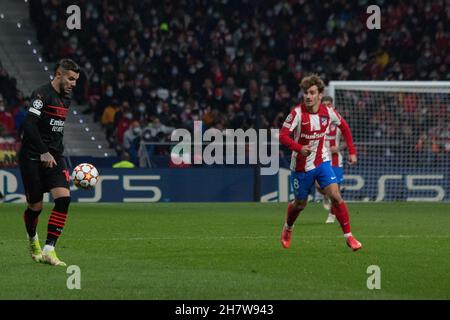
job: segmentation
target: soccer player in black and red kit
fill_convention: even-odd
[[[67,266],[64,262],[58,259],[55,250],[56,243],[65,225],[70,201],[70,175],[63,154],[64,149],[63,142],[64,124],[68,114],[72,91],[80,74],[80,68],[75,62],[69,59],[62,59],[57,64],[53,80],[33,91],[26,118],[23,125],[23,134],[21,148],[19,154],[19,164],[27,200],[27,208],[24,214],[24,219],[29,241],[32,260],[58,266]],[[43,196],[44,192],[50,192],[55,203],[48,222],[47,240],[42,251],[36,230],[39,215],[43,208]]]

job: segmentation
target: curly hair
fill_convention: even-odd
[[[324,82],[322,81],[318,74],[311,74],[306,76],[301,80],[300,86],[305,92],[311,87],[315,85],[317,86],[319,93],[323,93],[325,86]]]

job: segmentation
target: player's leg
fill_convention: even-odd
[[[318,181],[321,187],[325,192],[331,201],[331,208],[332,212],[336,217],[344,233],[344,236],[348,245],[355,251],[361,248],[362,246],[353,236],[351,232],[349,214],[347,206],[342,198],[339,190],[339,186],[336,182],[336,177],[328,162],[324,162],[320,167],[320,171],[318,174]]]
[[[290,246],[293,228],[296,221],[301,211],[306,207],[309,191],[314,182],[314,173],[310,172],[306,173],[296,172],[291,172],[291,184],[293,188],[295,197],[293,201],[288,203],[287,213],[281,236],[281,243],[284,248],[289,248]]]
[[[334,166],[332,168],[335,174],[336,178],[336,183],[338,184],[339,190],[340,192],[341,188],[341,185],[343,181],[343,169],[342,167]],[[329,199],[329,203],[328,207],[329,213],[326,222],[328,224],[334,223],[336,219],[336,217],[334,213],[333,214],[331,206],[331,202]],[[330,198],[328,196],[324,196],[328,199]],[[323,191],[324,193],[326,192],[324,191]]]
[[[321,189],[319,184],[316,181],[316,189],[321,195],[322,193],[323,198],[322,203],[325,210],[329,211],[331,208],[331,204],[330,200],[323,189]]]
[[[57,257],[55,250],[56,243],[60,236],[64,228],[66,221],[71,198],[70,197],[70,190],[62,187],[57,187],[50,190],[55,203],[54,207],[51,212],[48,223],[47,232],[47,237],[43,251],[43,260],[47,263],[57,266],[66,266],[66,264]]]
[[[31,256],[34,261],[38,262],[42,262],[42,251],[39,242],[38,234],[36,230],[40,214],[43,208],[43,187],[40,174],[41,174],[41,170],[40,163],[38,162],[25,159],[19,159],[19,166],[24,187],[27,200],[27,207],[23,215],[24,222],[28,237],[29,243],[28,243]]]
[[[68,211],[71,200],[69,185],[70,177],[64,159],[57,159],[57,166],[47,170],[46,174],[47,182],[51,194],[54,200],[54,205],[49,218],[47,230],[47,237],[43,252],[43,258],[46,263],[58,266],[67,266],[64,262],[60,261],[56,255],[55,248],[57,242],[65,226]]]

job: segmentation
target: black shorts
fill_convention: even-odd
[[[50,168],[44,167],[43,162],[19,158],[19,165],[24,186],[27,202],[33,204],[43,200],[43,194],[50,191],[52,189],[58,187],[63,187],[70,190],[70,174],[65,160],[63,157],[55,158],[57,165]]]

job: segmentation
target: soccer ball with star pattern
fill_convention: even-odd
[[[98,181],[100,177],[98,171],[92,164],[87,163],[78,164],[74,169],[72,173],[72,179],[74,184],[77,188],[86,189],[90,189],[94,188]]]

